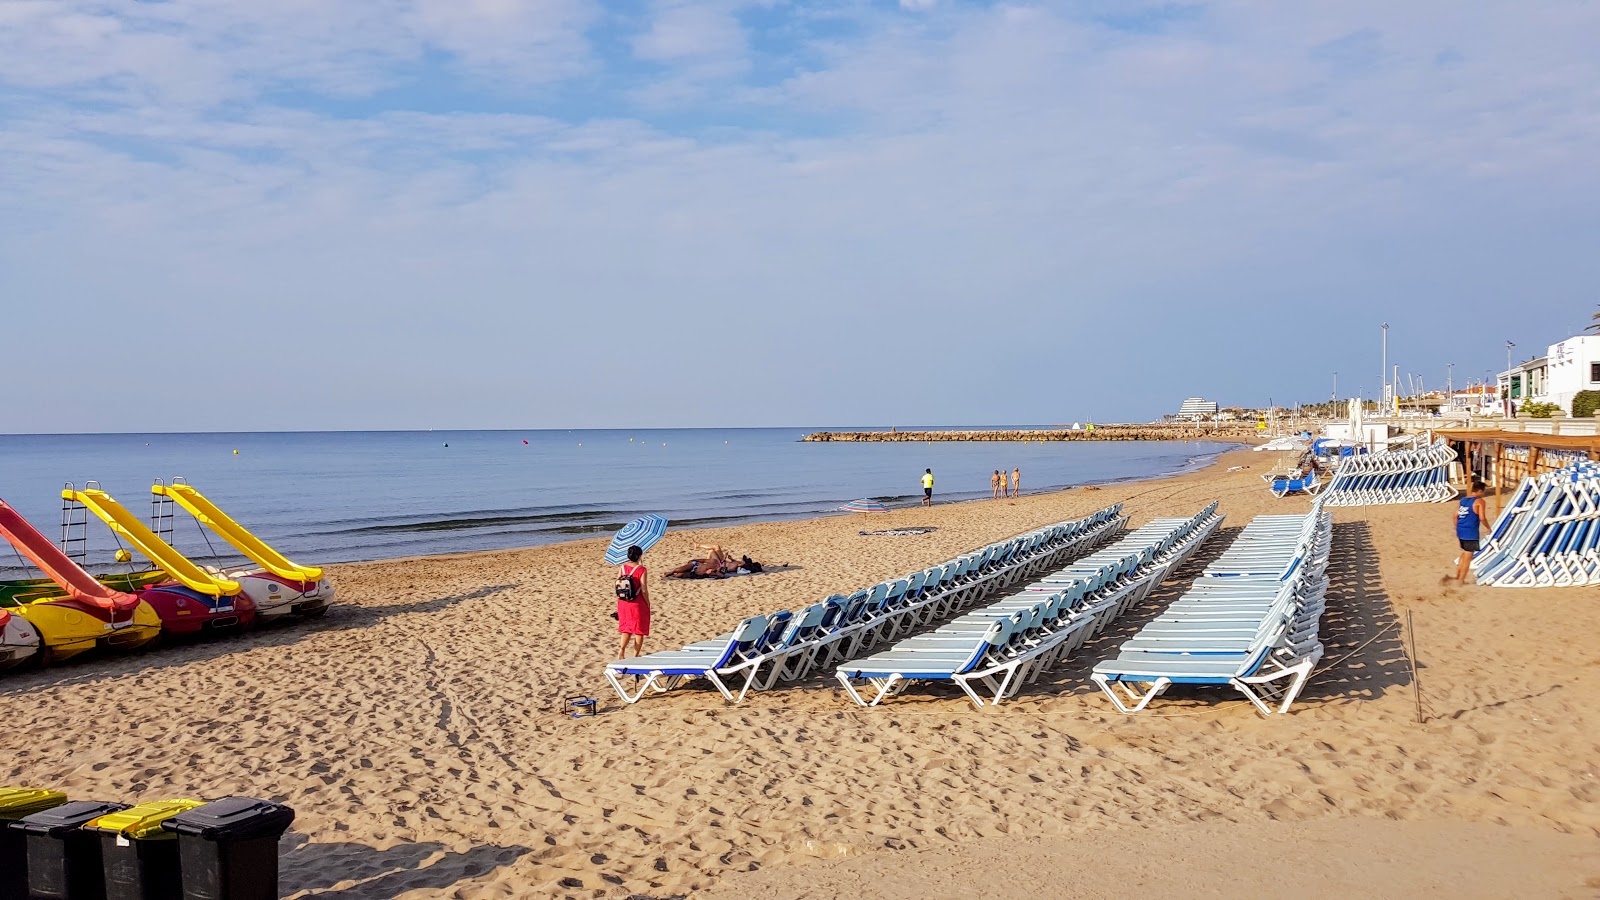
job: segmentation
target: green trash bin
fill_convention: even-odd
[[[98,836],[82,829],[83,825],[98,817],[127,808],[127,804],[92,801],[72,801],[45,811],[33,813],[12,824],[11,828],[22,831],[27,842],[29,896],[38,900],[104,900],[104,883]]]
[[[26,839],[23,833],[10,827],[12,823],[26,816],[53,808],[67,802],[67,795],[60,791],[37,789],[0,787],[0,900],[27,897],[27,874]]]
[[[162,827],[177,834],[184,900],[278,900],[278,841],[296,816],[291,808],[267,801],[243,797],[229,797],[181,813],[161,822]]]
[[[181,882],[176,834],[161,828],[162,822],[185,811],[204,805],[204,801],[178,799],[145,803],[97,818],[82,827],[99,835],[106,900],[180,900]]]

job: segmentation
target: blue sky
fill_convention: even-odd
[[[1154,418],[1196,393],[1233,405],[1326,399],[1336,370],[1342,395],[1377,391],[1380,322],[1390,322],[1390,361],[1436,385],[1503,367],[1506,339],[1533,353],[1589,322],[1600,284],[1600,5],[1578,1],[1466,6],[1454,2],[1208,3],[699,2],[539,0],[7,1],[0,8],[0,319],[10,373],[0,432],[143,430],[1053,422]]]

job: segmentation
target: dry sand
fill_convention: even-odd
[[[1217,497],[1230,520],[1185,572],[1052,677],[997,710],[976,711],[953,690],[922,690],[870,711],[851,706],[829,678],[755,697],[732,709],[710,692],[689,689],[621,708],[599,674],[616,650],[610,568],[598,562],[602,542],[334,567],[340,602],[324,621],[0,679],[0,718],[6,725],[0,784],[63,788],[80,798],[135,800],[240,793],[285,801],[300,815],[284,847],[282,889],[290,897],[929,897],[1302,895],[1600,897],[1600,712],[1600,598],[1590,589],[1523,591],[1441,585],[1455,554],[1448,507],[1433,505],[1337,510],[1323,669],[1290,715],[1267,720],[1227,689],[1174,691],[1140,717],[1121,717],[1087,681],[1087,669],[1161,606],[1256,513],[1307,509],[1306,499],[1274,500],[1258,478],[1268,454],[1233,452],[1206,471],[1165,480],[889,513],[672,533],[645,560],[659,571],[688,557],[692,543],[714,540],[786,569],[718,582],[654,582],[656,629],[646,651],[708,637],[747,614],[797,606],[935,562],[988,541],[1125,499],[1136,524],[1157,514],[1189,513]],[[559,710],[566,694],[603,697],[603,715],[573,720]],[[861,537],[868,526],[935,526],[919,536]],[[1412,663],[1422,680],[1420,725]]]

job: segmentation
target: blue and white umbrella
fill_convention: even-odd
[[[859,513],[886,512],[888,509],[886,505],[878,501],[870,499],[856,499],[839,508],[842,510]]]
[[[662,538],[668,525],[667,517],[655,514],[648,514],[635,519],[626,524],[614,537],[605,554],[605,561],[610,564],[620,564],[627,561],[627,552],[630,546],[636,545],[647,550]]]

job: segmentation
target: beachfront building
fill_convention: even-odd
[[[1576,336],[1549,346],[1545,355],[1522,363],[1499,375],[1498,382],[1499,395],[1520,406],[1528,402],[1553,403],[1570,415],[1572,402],[1577,393],[1587,390],[1600,390],[1600,336]]]
[[[1215,419],[1219,410],[1219,404],[1212,401],[1206,401],[1198,397],[1190,397],[1183,402],[1176,416],[1177,421],[1188,421],[1197,422]]]
[[[1456,391],[1450,395],[1447,412],[1468,413],[1483,415],[1500,412],[1498,385],[1480,383],[1465,389]]]

